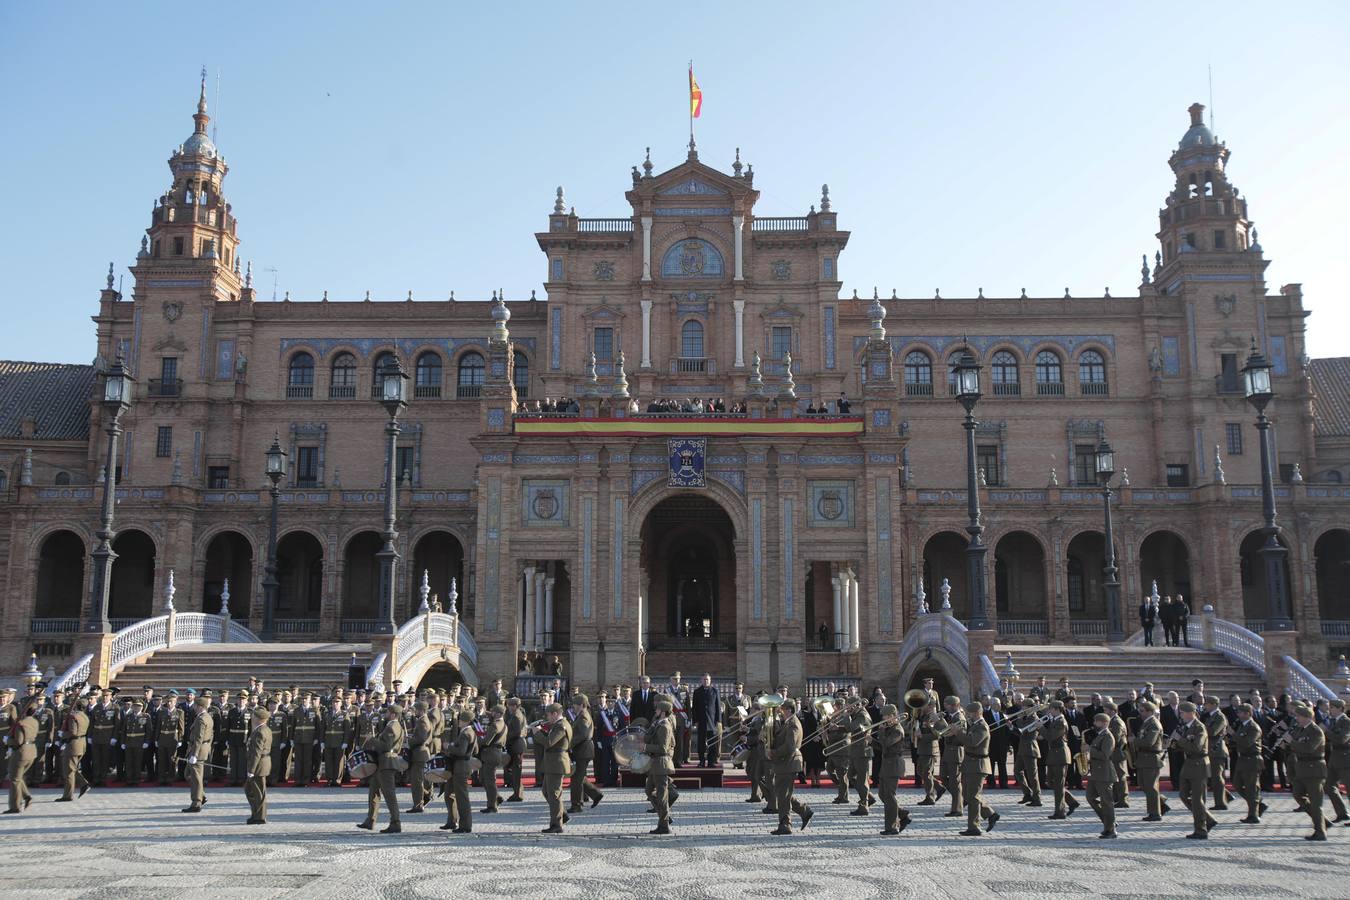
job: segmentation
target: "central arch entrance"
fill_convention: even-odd
[[[734,525],[725,510],[713,500],[696,494],[679,494],[660,501],[647,516],[641,530],[642,549],[641,562],[646,577],[647,647],[652,650],[734,650],[736,634],[736,566]]]

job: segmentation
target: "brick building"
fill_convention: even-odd
[[[180,610],[217,612],[227,578],[233,615],[261,628],[269,503],[262,456],[276,434],[290,459],[280,499],[278,638],[310,641],[362,637],[377,628],[387,414],[375,400],[375,373],[393,353],[409,371],[412,387],[394,462],[399,504],[396,621],[417,610],[422,573],[443,603],[455,579],[459,606],[480,647],[478,676],[512,675],[523,650],[555,654],[584,686],[683,668],[756,684],[842,674],[891,686],[903,667],[898,651],[923,589],[934,607],[945,578],[956,617],[968,615],[963,421],[946,373],[954,353],[968,342],[983,368],[976,440],[988,553],[989,615],[1002,642],[1072,644],[1105,640],[1103,507],[1091,460],[1100,439],[1113,443],[1119,468],[1115,540],[1126,624],[1151,584],[1257,628],[1267,615],[1258,557],[1262,519],[1257,435],[1239,376],[1253,338],[1274,365],[1278,497],[1301,658],[1318,673],[1350,642],[1350,359],[1307,360],[1301,286],[1268,291],[1257,233],[1198,104],[1169,162],[1175,178],[1159,213],[1158,245],[1134,296],[918,298],[840,296],[848,238],[826,188],[806,216],[759,215],[753,168],[736,159],[727,173],[689,155],[664,173],[646,159],[610,219],[579,217],[559,194],[538,241],[545,298],[473,300],[257,299],[224,183],[228,165],[209,139],[204,91],[191,135],[170,157],[171,184],[156,200],[134,264],[132,297],[114,291],[112,269],[96,309],[95,366],[6,363],[0,369],[0,557],[5,600],[0,626],[0,665],[14,671],[32,650],[58,669],[75,652],[88,601],[106,438],[96,371],[121,357],[136,379],[135,402],[124,416],[110,611],[115,626],[156,613],[171,568]],[[716,397],[739,411],[709,414],[648,410]],[[579,413],[536,412],[542,398],[575,398]]]

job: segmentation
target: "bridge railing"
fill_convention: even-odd
[[[1293,657],[1287,655],[1282,658],[1289,672],[1289,687],[1294,696],[1307,699],[1317,698],[1330,700],[1336,698],[1336,692],[1313,674]]]
[[[458,648],[462,659],[472,665],[476,664],[478,652],[476,642],[466,625],[459,616],[445,613],[427,612],[415,616],[403,624],[396,634],[394,642],[396,657],[400,664],[430,645],[452,646]]]

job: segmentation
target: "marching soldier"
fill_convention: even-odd
[[[1329,707],[1331,718],[1326,730],[1329,755],[1325,792],[1330,799],[1336,815],[1335,822],[1345,822],[1350,817],[1347,813],[1345,801],[1341,792],[1341,785],[1350,778],[1350,717],[1345,713],[1346,701],[1342,698],[1330,700]]]
[[[935,772],[941,753],[939,732],[934,728],[938,717],[936,703],[930,700],[921,710],[918,723],[911,734],[915,748],[916,784],[924,789],[924,798],[918,805],[932,806],[944,790],[936,783]],[[931,679],[925,679],[925,683],[931,683]]]
[[[644,749],[651,759],[646,781],[646,789],[658,818],[658,825],[648,834],[661,835],[670,834],[670,799],[671,775],[674,771],[673,758],[676,743],[673,725],[670,718],[673,707],[670,701],[662,699],[655,702],[652,723],[646,732]]]
[[[1037,733],[1039,729],[1039,721],[1034,729],[1022,719],[1021,727],[1029,730],[1019,731],[1015,754],[1015,776],[1025,795],[1018,803],[1034,807],[1042,807],[1041,790],[1039,779],[1039,769],[1041,754]],[[1022,702],[1022,710],[1034,709],[1037,705],[1035,700],[1028,698]]]
[[[503,774],[504,787],[512,789],[507,802],[522,802],[523,757],[526,751],[525,731],[528,724],[520,707],[520,700],[516,697],[509,697],[506,702],[505,724],[506,728],[505,745],[508,758]]]
[[[89,718],[86,712],[87,702],[82,698],[77,698],[71,706],[58,733],[58,737],[62,744],[62,770],[63,794],[55,802],[70,802],[76,798],[72,796],[78,789],[78,796],[82,797],[91,787],[81,771],[81,762],[86,752]]]
[[[314,778],[313,766],[315,749],[319,727],[319,716],[314,704],[314,696],[306,692],[293,716],[291,726],[291,740],[293,748],[296,787],[305,787],[310,785]]]
[[[1108,715],[1108,727],[1113,740],[1111,761],[1116,773],[1116,779],[1112,784],[1113,808],[1126,808],[1130,806],[1128,798],[1128,771],[1125,752],[1128,745],[1128,729],[1116,703],[1108,698],[1103,703],[1103,709]],[[1114,834],[1114,823],[1111,832]]]
[[[553,702],[547,708],[547,723],[537,727],[535,740],[537,746],[541,747],[543,763],[541,767],[543,791],[549,807],[550,825],[541,832],[560,834],[566,817],[562,807],[562,779],[571,769],[569,750],[571,742],[571,730],[564,715],[562,706]],[[665,703],[668,711],[671,704]]]
[[[911,816],[908,810],[900,807],[896,797],[896,789],[904,774],[904,750],[905,728],[899,720],[897,707],[893,704],[886,704],[881,710],[884,724],[881,729],[879,738],[880,752],[879,792],[884,811],[885,823],[880,835],[898,835],[910,824]]]
[[[478,751],[477,733],[474,727],[474,714],[465,708],[458,714],[456,723],[452,729],[454,734],[445,744],[444,753],[450,766],[450,784],[445,792],[447,820],[440,830],[452,831],[457,834],[466,834],[472,832],[472,812],[469,793],[472,762]],[[558,782],[558,804],[561,805],[561,778]]]
[[[150,718],[144,709],[145,703],[143,699],[138,697],[132,701],[132,710],[120,719],[117,740],[125,750],[124,763],[126,782],[129,786],[138,786],[142,783],[145,751],[149,749],[150,725]]]
[[[379,833],[401,833],[401,820],[395,785],[397,771],[402,762],[400,754],[404,741],[404,729],[401,723],[402,709],[399,704],[393,703],[385,710],[384,723],[379,733],[367,739],[362,748],[376,756],[377,772],[368,779],[368,813],[366,819],[356,827],[372,831],[378,816],[381,797],[389,811],[391,823]]]
[[[1146,798],[1146,815],[1142,820],[1148,822],[1161,821],[1164,814],[1170,810],[1159,789],[1160,774],[1166,753],[1162,726],[1157,714],[1159,709],[1153,701],[1141,700],[1138,706],[1142,717],[1137,734],[1130,738],[1135,759],[1137,781]]]
[[[971,702],[965,706],[966,719],[953,724],[954,739],[964,751],[961,760],[961,788],[967,808],[967,829],[959,833],[963,836],[980,836],[979,822],[981,818],[987,820],[987,830],[991,832],[1001,816],[984,802],[983,793],[986,776],[993,772],[989,759],[990,736],[988,723],[983,719],[983,705],[978,702]]]
[[[871,794],[869,783],[870,779],[872,751],[868,730],[872,724],[861,697],[855,696],[850,699],[850,712],[848,718],[848,727],[851,739],[848,748],[848,777],[858,795],[858,806],[849,814],[856,816],[867,815],[870,806],[875,800],[875,796]],[[777,770],[775,766],[775,778],[777,778]]]
[[[53,745],[57,723],[57,701],[50,703],[39,695],[37,704],[32,714],[38,725],[38,730],[34,740],[35,760],[28,772],[28,783],[30,787],[36,787],[51,780],[48,760],[49,752]]]
[[[28,771],[37,758],[35,742],[40,725],[33,715],[35,708],[41,701],[40,697],[28,703],[23,711],[13,716],[13,720],[5,736],[8,749],[8,775],[10,782],[9,805],[5,812],[9,814],[17,814],[28,808],[32,799],[28,783]]]
[[[1267,804],[1261,801],[1260,778],[1264,766],[1263,737],[1262,729],[1253,717],[1254,708],[1251,704],[1243,703],[1237,707],[1237,722],[1232,732],[1232,771],[1236,792],[1247,802],[1247,816],[1240,821],[1246,824],[1258,824]]]
[[[50,728],[50,737],[46,746],[46,756],[42,766],[44,770],[41,777],[42,783],[54,784],[61,782],[61,742],[58,737],[58,732],[68,712],[64,689],[58,689],[53,692],[49,706],[52,716]]]
[[[842,805],[850,802],[849,795],[851,783],[850,760],[850,747],[852,740],[850,725],[851,721],[851,712],[845,704],[829,721],[823,736],[824,746],[829,751],[826,759],[828,768],[837,788],[837,793],[831,803]]]
[[[746,717],[745,737],[747,753],[746,762],[746,772],[750,785],[750,795],[745,802],[756,803],[763,801],[772,802],[772,797],[766,796],[763,790],[764,772],[768,767],[766,750],[762,738],[762,729],[760,723],[755,721],[755,715]],[[836,798],[835,803],[848,803],[846,784],[842,789],[841,798]],[[844,776],[835,775],[836,780]]]
[[[1050,718],[1041,730],[1046,742],[1045,757],[1048,782],[1053,791],[1055,800],[1055,810],[1049,819],[1066,819],[1081,805],[1066,788],[1067,773],[1072,761],[1067,740],[1069,727],[1064,715],[1064,701],[1053,699],[1050,703]]]
[[[1115,826],[1115,788],[1120,776],[1115,758],[1117,754],[1116,737],[1112,726],[1114,717],[1105,711],[1094,715],[1095,736],[1088,745],[1090,758],[1086,796],[1087,801],[1102,821],[1103,830],[1098,838],[1113,839],[1117,837]]]
[[[1173,745],[1183,753],[1185,759],[1181,772],[1179,790],[1182,801],[1192,812],[1194,828],[1188,839],[1208,839],[1208,832],[1218,823],[1206,810],[1205,795],[1209,773],[1208,732],[1198,719],[1195,705],[1188,700],[1178,705],[1182,724]]]
[[[803,759],[801,754],[802,730],[800,721],[797,717],[795,700],[785,699],[776,712],[782,719],[773,729],[771,736],[770,759],[774,775],[774,804],[778,812],[778,827],[770,834],[777,835],[791,835],[790,815],[795,812],[800,818],[800,828],[804,831],[813,815],[809,806],[802,803],[794,797],[795,782],[798,774],[803,770]],[[861,790],[867,791],[865,774]]]
[[[1214,799],[1213,810],[1228,810],[1227,802],[1229,795],[1227,790],[1225,773],[1229,763],[1227,744],[1228,720],[1220,710],[1219,696],[1212,695],[1204,698],[1204,711],[1202,719],[1208,734],[1210,765],[1210,789]]]
[[[169,785],[177,770],[177,751],[185,732],[184,713],[177,705],[177,691],[170,691],[156,718],[157,752],[157,769],[160,787]]]
[[[571,724],[572,732],[570,750],[573,767],[570,779],[570,813],[584,810],[583,801],[589,799],[593,809],[603,798],[603,794],[587,778],[587,771],[594,757],[594,723],[589,710],[588,696],[579,693],[573,696],[570,701],[574,714]]]
[[[944,713],[948,727],[939,727],[938,731],[942,738],[941,775],[945,790],[951,794],[951,807],[944,817],[961,817],[963,804],[961,771],[964,754],[963,745],[950,730],[954,726],[965,724],[960,709],[960,700],[954,696],[947,696],[944,701]]]
[[[245,741],[243,767],[246,776],[245,794],[250,806],[250,815],[245,824],[267,824],[267,778],[271,764],[271,732],[268,726],[269,713],[262,707],[255,707],[250,714],[251,729]]]
[[[505,744],[508,730],[504,721],[505,708],[499,704],[491,708],[489,721],[484,734],[480,756],[482,767],[480,774],[486,793],[486,806],[480,812],[487,814],[497,813],[503,800],[497,789],[497,772],[506,759]]]
[[[248,690],[241,690],[237,697],[235,706],[229,708],[223,719],[228,755],[230,785],[234,787],[242,786],[249,776],[246,755],[246,744],[251,731],[252,715],[248,707],[249,695]],[[267,739],[270,746],[270,731]]]
[[[1297,762],[1296,771],[1293,777],[1293,797],[1301,803],[1312,820],[1314,833],[1304,838],[1310,841],[1326,841],[1326,821],[1323,811],[1323,796],[1327,775],[1327,765],[1325,757],[1326,740],[1322,728],[1315,722],[1313,708],[1304,703],[1295,703],[1293,708],[1296,724],[1290,728],[1289,746]]]
[[[420,700],[414,703],[410,730],[408,736],[409,761],[410,765],[409,775],[411,788],[412,805],[405,813],[416,814],[424,812],[427,790],[425,775],[426,764],[432,755],[430,746],[432,726],[427,714],[427,704]]]
[[[210,698],[203,696],[195,701],[196,713],[186,739],[186,775],[190,791],[190,806],[181,811],[187,813],[198,813],[206,801],[205,792],[205,766],[209,762],[214,742],[214,720],[209,711]]]

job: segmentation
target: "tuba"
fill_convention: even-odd
[[[923,689],[915,688],[906,692],[904,696],[904,704],[911,712],[913,718],[917,720],[918,714],[929,701],[929,696]]]
[[[778,693],[761,695],[755,702],[762,712],[766,735],[764,744],[767,748],[772,742],[773,717],[778,707],[782,705],[786,698]]]

